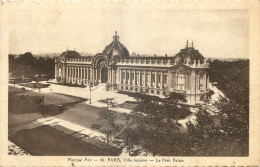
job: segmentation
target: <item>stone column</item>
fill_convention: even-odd
[[[89,74],[88,72],[89,76],[88,75],[89,80],[93,81],[92,77],[93,79],[93,69],[89,68]]]
[[[101,83],[101,69],[97,69],[99,72],[99,83]]]
[[[74,78],[76,78],[76,67],[74,67]]]
[[[147,80],[146,75],[146,70],[144,70],[144,85],[142,85],[146,87]]]
[[[107,76],[108,77],[107,80],[109,82],[111,82],[111,69],[108,69],[107,72],[108,73]]]
[[[161,82],[160,89],[163,89],[163,85],[164,83],[163,78],[164,80],[163,72],[161,72]]]
[[[131,85],[132,80],[131,75],[132,71],[133,70],[129,69],[129,85]]]
[[[113,80],[114,82],[113,76],[114,78],[114,71],[112,67],[111,70],[111,83],[113,86]]]
[[[74,78],[78,77],[77,76],[77,73],[76,75],[77,71],[76,67],[74,67]]]
[[[152,71],[149,73],[151,73],[150,76],[150,87],[152,87]]]
[[[83,79],[83,69],[84,68],[80,67],[80,78]]]
[[[95,69],[96,73],[96,82],[98,82],[98,69],[97,68]]]
[[[86,67],[86,76],[85,77],[87,81],[88,79],[89,74],[90,76],[89,72],[89,68],[87,67]]]
[[[157,82],[157,71],[155,71],[155,83],[154,87],[157,88],[158,83]]]
[[[127,78],[126,77],[127,70],[126,69],[124,70],[125,72],[124,76],[125,74],[125,80],[124,84],[126,85]]]
[[[141,77],[142,79],[141,74],[141,70],[139,70],[139,81],[138,86],[141,87]]]
[[[85,67],[82,67],[82,78],[84,81],[85,77],[85,71],[86,71]]]
[[[120,84],[121,86],[122,80],[122,71],[120,67],[119,70],[119,77],[118,75]]]
[[[133,85],[136,85],[136,70],[134,70],[134,80],[132,81],[134,81]]]
[[[89,69],[90,68],[86,67],[86,77],[85,75],[86,79],[87,81],[89,79],[90,71],[89,73]]]

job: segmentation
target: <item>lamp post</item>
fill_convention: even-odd
[[[89,84],[90,96],[89,104],[91,104],[91,89],[93,86],[93,82],[91,81],[89,81]]]

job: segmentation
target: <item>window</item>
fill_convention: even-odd
[[[91,71],[92,70],[88,69],[88,80],[90,80]]]
[[[177,80],[177,89],[179,90],[183,90],[181,91],[185,90],[185,76],[183,74],[179,74]]]
[[[152,87],[156,86],[155,85],[155,74],[152,74],[151,77]]]
[[[126,72],[126,84],[130,83],[129,82],[129,72]]]
[[[131,73],[131,80],[130,84],[132,85],[134,82],[134,73]]]
[[[157,78],[158,86],[157,84],[158,89],[161,85],[161,75],[158,75]]]
[[[141,74],[141,86],[144,86],[145,78],[144,74]]]
[[[136,73],[136,83],[134,84],[139,85],[139,81],[140,77],[139,79],[139,73]]]
[[[163,87],[166,88],[167,86],[167,75],[164,75],[163,78]]]
[[[199,80],[199,89],[201,90],[205,90],[205,86],[204,88],[205,83],[206,73],[205,75],[201,74]]]
[[[146,78],[147,82],[146,81],[146,86],[150,86],[150,74],[146,74]]]
[[[121,84],[124,84],[125,77],[125,73],[123,72],[121,72]]]

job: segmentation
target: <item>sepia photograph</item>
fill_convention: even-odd
[[[114,4],[108,3],[99,7],[91,5],[81,5],[61,7],[60,5],[49,7],[40,3],[16,6],[9,3],[8,14],[8,109],[4,112],[8,113],[7,147],[8,155],[13,157],[50,156],[69,156],[68,162],[84,161],[84,158],[77,158],[73,156],[106,157],[94,161],[122,162],[121,157],[130,157],[129,162],[145,162],[152,161],[146,157],[167,157],[162,159],[156,159],[156,162],[172,162],[169,164],[185,162],[182,158],[169,158],[174,157],[249,157],[250,123],[250,83],[249,78],[251,70],[250,66],[250,18],[248,9],[192,9],[157,7],[139,7],[123,4]]]

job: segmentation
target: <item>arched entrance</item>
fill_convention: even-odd
[[[101,69],[101,83],[107,83],[108,77],[108,71],[106,66],[103,66]]]

